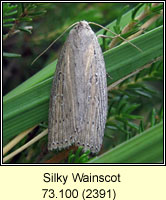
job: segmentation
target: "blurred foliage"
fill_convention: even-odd
[[[109,107],[108,112],[108,116],[105,133],[105,142],[109,147],[114,147],[123,142],[142,132],[147,129],[155,125],[163,120],[163,87],[161,87],[163,83],[163,62],[159,60],[159,62],[152,64],[150,68],[145,69],[136,75],[124,81],[120,84],[112,89],[108,94]]]
[[[109,22],[114,20],[119,14],[125,3],[54,3],[3,3],[3,49],[4,53],[3,68],[3,94],[6,94],[22,82],[30,77],[38,71],[44,66],[56,59],[61,46],[65,40],[66,35],[56,42],[56,44],[47,52],[32,66],[31,65],[32,61],[55,39],[68,27],[75,22],[82,20],[91,21],[104,25],[108,24]],[[99,30],[99,27],[93,26],[94,31]],[[22,58],[13,58],[19,56],[22,55]],[[130,9],[134,4],[130,4]],[[11,53],[16,55],[10,55]]]
[[[116,19],[117,20],[113,27],[113,31],[119,34],[126,38],[138,31],[140,26],[163,8],[160,4],[154,8],[149,3],[145,5],[145,3],[139,4],[113,3],[3,3],[3,15],[4,53],[3,72],[4,77],[3,82],[3,93],[5,94],[30,77],[44,66],[56,59],[62,45],[66,38],[66,35],[63,37],[32,66],[30,66],[31,62],[56,38],[68,27],[75,22],[82,20],[90,21],[98,23],[104,26]],[[101,154],[138,134],[162,121],[163,117],[163,63],[160,59],[157,63],[153,63],[150,68],[146,68],[139,73],[123,82],[108,92],[108,103],[109,107],[103,147],[100,153]],[[58,150],[48,153],[46,144],[47,142],[47,137],[45,137],[11,160],[10,163],[42,163],[54,156],[57,157]],[[137,13],[144,5],[145,9],[149,8],[149,14],[146,18],[139,22],[127,33],[122,33],[123,28],[121,22],[124,14],[133,7],[134,9],[128,23],[131,24],[137,20],[135,18]],[[75,151],[70,151],[69,155],[60,159],[59,163],[86,163],[92,156],[89,151],[83,153],[81,146]],[[47,122],[42,122],[39,127],[35,130],[14,147],[12,151],[31,139],[36,135],[47,127]],[[154,24],[150,25],[146,31],[148,31],[163,24],[162,18],[159,18]],[[109,49],[110,40],[102,39],[102,47],[104,51]],[[93,27],[94,32],[98,30],[98,27]],[[103,32],[109,35],[107,31]]]
[[[90,150],[88,150],[84,153],[82,153],[83,147],[79,146],[81,147],[78,147],[78,148],[75,154],[74,154],[72,150],[70,152],[68,158],[68,163],[86,163],[87,162],[89,158],[88,155],[90,154]]]

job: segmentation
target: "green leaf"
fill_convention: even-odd
[[[71,155],[70,155],[68,159],[68,163],[73,163],[73,161],[75,157],[75,155],[73,154]]]
[[[137,115],[124,114],[123,112],[122,116],[127,119],[142,119],[144,117]]]
[[[3,57],[12,58],[17,58],[21,57],[21,54],[12,53],[4,52],[3,53]]]
[[[139,133],[143,132],[144,131],[144,127],[142,119],[140,122],[139,129]]]
[[[151,126],[154,126],[156,122],[155,116],[156,118],[156,112],[155,108],[152,109],[151,118]]]
[[[10,23],[11,24],[3,24],[3,27],[9,27],[7,28],[13,27],[14,24]]]
[[[136,15],[136,14],[140,8],[144,5],[143,3],[139,3],[134,9],[132,13],[132,20],[134,20]]]
[[[129,121],[127,123],[128,126],[137,130],[139,130],[139,129],[138,125]]]
[[[159,120],[160,122],[163,118],[163,106],[162,106],[159,112]]]
[[[132,106],[131,104],[129,108],[128,106],[128,110],[127,108],[126,113],[131,113],[132,112],[140,106],[140,104],[132,104]]]
[[[31,34],[33,32],[31,30],[25,27],[19,27],[18,29],[20,30],[28,33]]]
[[[4,13],[4,16],[9,16],[17,14],[17,10],[13,11],[12,11],[8,13]]]
[[[132,11],[135,9],[133,9],[123,15],[123,17],[121,17],[120,26],[121,24],[121,29],[123,29],[131,20]],[[115,20],[107,26],[105,26],[111,30],[113,30],[113,27],[116,26],[116,21],[118,20]],[[141,7],[136,14],[137,17],[142,11],[143,13],[143,11],[145,7],[145,3],[144,6]],[[99,31],[98,30],[97,35],[103,34],[105,30],[104,31],[103,29]],[[109,31],[107,35],[111,35],[115,36],[115,35],[110,33]],[[102,39],[99,38],[99,43],[102,43]]]
[[[120,25],[121,19],[124,14],[124,12],[125,14],[128,9],[129,9],[129,5],[127,5],[123,7],[116,21],[116,26],[114,26],[114,29],[117,34],[119,34],[121,32],[120,27]]]
[[[163,4],[162,3],[157,6],[151,7],[151,11],[154,12],[158,12],[162,10],[163,8]]]
[[[17,5],[11,5],[11,3],[3,3],[3,13],[6,13],[11,11],[12,10],[16,9],[17,7]]]
[[[153,98],[152,97],[150,94],[146,93],[143,91],[139,90],[135,90],[135,93],[142,96],[149,98]]]
[[[23,22],[24,20],[24,22],[28,22],[32,21],[32,18],[27,16],[25,17],[19,18],[19,20]]]
[[[82,152],[83,148],[82,146],[79,146],[75,154],[74,155],[73,151],[71,151],[69,152],[68,163],[84,163],[88,161],[88,156],[90,153],[90,151],[88,150],[84,153]]]
[[[96,157],[88,162],[89,163],[158,163],[163,161],[163,122],[162,122],[158,124],[138,135],[116,147],[103,154],[100,156]]]
[[[28,12],[29,11],[33,10],[37,8],[37,5],[33,4],[30,4],[27,8]]]
[[[43,121],[47,120],[48,116],[48,107],[52,78],[49,79],[38,84],[34,86],[20,94],[15,96],[4,103],[3,107],[5,112],[4,111],[3,119],[4,121],[3,128],[4,144],[14,136],[15,136],[20,132],[24,131],[28,127],[35,126],[33,125],[38,124]],[[17,133],[15,132],[16,130],[17,128]]]
[[[12,22],[16,20],[15,18],[9,18],[7,19],[3,19],[3,23],[5,23]]]

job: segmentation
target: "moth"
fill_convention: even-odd
[[[55,74],[52,85],[49,109],[48,132],[48,148],[49,150],[66,148],[73,144],[77,146],[84,146],[83,150],[85,151],[89,149],[92,153],[98,153],[100,150],[102,145],[106,120],[107,114],[107,87],[105,63],[101,49],[96,36],[89,25],[87,21],[80,21],[69,33],[68,37],[61,51],[59,56]]]

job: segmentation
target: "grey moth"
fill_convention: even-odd
[[[61,51],[59,56],[55,74],[53,80],[50,99],[49,112],[48,135],[48,148],[49,150],[66,148],[73,144],[77,146],[83,146],[83,150],[85,151],[89,149],[92,153],[98,153],[100,150],[102,145],[106,120],[107,114],[107,88],[105,64],[102,52],[96,36],[89,25],[87,21],[80,21],[69,33],[68,37]]]

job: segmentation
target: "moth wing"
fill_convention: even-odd
[[[61,149],[70,146],[75,140],[74,124],[72,110],[73,112],[73,99],[72,88],[73,84],[72,79],[73,75],[71,71],[72,70],[71,66],[70,57],[72,53],[71,50],[70,45],[67,40],[64,45],[59,56],[55,74],[52,85],[50,101],[49,110],[49,114],[48,135],[48,149],[50,150],[57,149]]]
[[[80,120],[77,120],[76,127],[78,135],[76,141],[76,145],[84,146],[84,151],[90,149],[92,153],[96,153],[100,150],[103,140],[107,111],[107,90],[106,75],[104,59],[102,53],[101,49],[99,45],[96,37],[94,33],[89,36],[84,43],[86,43],[85,48],[82,52],[82,56],[79,60],[82,64],[82,69],[80,69],[79,64],[76,65],[76,74],[80,74],[80,76],[76,81],[77,85],[77,103],[79,106],[77,109],[78,112],[76,117]],[[89,41],[87,39],[90,37]],[[80,72],[80,70],[84,70]]]

